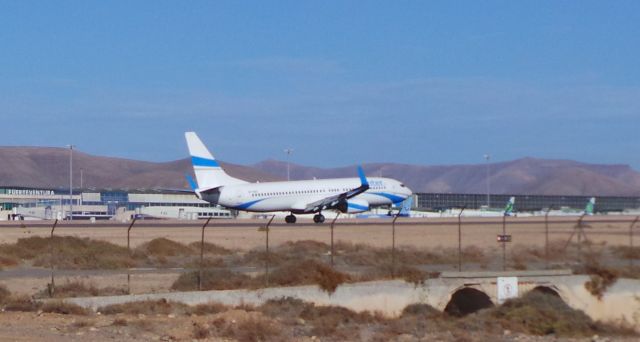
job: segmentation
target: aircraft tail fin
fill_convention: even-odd
[[[407,216],[407,218],[410,214],[411,209],[413,200],[413,197],[411,196],[402,202],[402,206],[399,213],[400,216]]]
[[[596,203],[596,199],[595,197],[591,197],[586,206],[584,210],[584,213],[587,215],[593,215],[594,211],[595,203]]]
[[[515,197],[510,197],[510,198],[505,207],[504,211],[504,215],[507,216],[511,216],[513,213],[515,202]]]
[[[195,132],[186,132],[185,136],[191,159],[197,183],[197,188],[196,192],[204,191],[226,185],[241,184],[246,182],[228,175],[216,160],[200,139]]]

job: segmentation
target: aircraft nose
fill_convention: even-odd
[[[410,188],[406,187],[405,186],[404,192],[405,192],[404,194],[408,197],[412,195],[413,193],[413,192]]]

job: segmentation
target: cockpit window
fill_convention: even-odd
[[[401,187],[405,187],[405,185],[401,183],[400,185]]]

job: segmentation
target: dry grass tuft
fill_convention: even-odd
[[[509,300],[501,306],[482,311],[477,315],[467,316],[464,320],[482,320],[478,324],[490,322],[496,332],[506,329],[516,332],[537,335],[547,335],[552,334],[565,337],[585,337],[600,333],[619,335],[629,335],[631,331],[591,320],[584,312],[570,308],[559,297],[537,291],[531,291],[520,298]]]
[[[201,324],[197,322],[193,322],[193,328],[192,337],[195,339],[205,339],[209,337],[210,335],[209,327],[205,325]]]
[[[205,254],[218,255],[228,255],[233,253],[233,251],[228,249],[221,246],[216,245],[212,243],[205,242],[203,250]],[[189,248],[198,253],[200,252],[201,244],[200,242],[193,242],[188,245]]]
[[[317,284],[320,288],[329,293],[333,293],[339,285],[350,280],[350,277],[346,274],[339,272],[324,264],[314,260],[303,260],[298,262],[290,262],[277,268],[274,272],[269,275],[269,284],[284,286],[304,285]],[[264,276],[256,277],[256,283],[261,284]]]
[[[87,315],[90,313],[88,310],[81,307],[75,304],[69,303],[64,302],[59,300],[52,301],[48,301],[44,303],[41,309],[44,312],[50,313],[54,313],[68,315]]]
[[[261,313],[257,312],[248,312],[237,310],[232,310],[213,320],[212,327],[216,335],[243,342],[274,341],[281,341],[286,339],[285,330],[278,322],[265,316]]]
[[[420,316],[426,318],[436,318],[443,317],[443,313],[440,311],[427,304],[411,304],[404,308],[402,312],[401,317],[412,316]]]
[[[617,271],[613,269],[604,268],[599,264],[594,261],[585,265],[585,273],[590,275],[590,280],[584,284],[585,288],[593,295],[597,297],[600,301],[604,294],[610,286],[614,284],[617,280],[619,275]]]
[[[636,266],[632,266],[634,267],[628,267],[617,269],[616,272],[618,272],[620,278],[635,279],[640,279],[640,267]]]
[[[386,279],[402,279],[407,282],[416,285],[424,284],[427,279],[437,278],[440,276],[440,272],[428,272],[418,269],[417,267],[405,265],[397,265],[394,271],[393,268],[390,264],[376,266],[357,276],[356,281],[368,281]]]
[[[164,257],[185,256],[189,256],[194,255],[197,253],[186,245],[170,240],[166,238],[156,238],[137,247],[136,252],[155,257]]]
[[[38,310],[42,305],[34,301],[30,298],[26,296],[14,296],[4,285],[0,285],[0,308],[5,311],[16,311],[29,312]]]
[[[123,314],[140,315],[138,314],[152,315],[163,314],[161,315],[176,314],[184,314],[189,312],[189,307],[185,304],[165,300],[164,298],[159,300],[150,300],[126,303],[122,304],[114,304],[99,308],[98,312],[109,315],[118,314]]]
[[[609,247],[613,255],[614,255],[619,258],[628,260],[633,259],[640,259],[640,247],[636,246],[635,247],[619,245],[617,246],[611,246]]]
[[[11,256],[0,254],[0,270],[1,270],[6,267],[12,267],[16,266],[20,263],[18,259],[12,256]]]
[[[244,274],[233,272],[226,269],[209,269],[202,272],[202,290],[225,290],[251,287],[252,282],[252,278]],[[182,273],[178,279],[172,284],[171,289],[179,291],[189,291],[198,289],[198,283],[199,271],[192,271],[194,272]]]
[[[200,315],[200,316],[204,315],[215,314],[229,310],[229,307],[223,304],[212,302],[211,303],[201,304],[191,307],[189,311],[191,314]]]
[[[124,318],[116,318],[112,323],[113,326],[126,326],[128,325],[128,321]]]
[[[11,296],[3,303],[3,309],[6,311],[10,311],[29,312],[36,311],[40,309],[42,305],[39,303],[26,296]]]
[[[287,261],[288,257],[277,252],[271,251],[270,253],[266,253],[263,249],[254,249],[249,251],[243,255],[238,260],[234,260],[232,264],[243,266],[250,266],[257,267],[264,266],[268,259],[270,266],[279,266]]]
[[[70,236],[56,236],[52,238],[34,237],[18,239],[15,244],[6,244],[0,245],[0,253],[6,256],[24,260],[33,260],[34,265],[48,267],[52,262],[57,268],[80,269],[114,269],[131,267],[135,262],[130,258],[126,248],[108,242]],[[53,248],[53,260],[49,248]]]
[[[120,295],[127,294],[126,290],[122,288],[109,287],[103,288],[98,288],[92,284],[86,284],[80,281],[69,281],[64,284],[56,286],[52,297],[58,298],[79,297],[106,296],[113,295]],[[40,293],[40,297],[44,297],[49,295],[48,290],[44,290]]]
[[[3,304],[9,300],[11,296],[11,292],[6,288],[6,286],[0,284],[0,304]]]
[[[75,328],[83,328],[92,326],[96,323],[94,321],[88,320],[79,320],[75,322],[71,325]]]

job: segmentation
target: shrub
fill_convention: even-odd
[[[149,300],[118,304],[109,305],[104,307],[100,307],[98,311],[104,314],[110,315],[117,314],[129,314],[136,315],[141,314],[150,315],[161,314],[165,315],[172,314],[183,314],[189,312],[189,307],[185,304],[165,300],[164,298],[159,300]]]
[[[232,272],[228,270],[209,269],[202,272],[202,290],[224,290],[250,287],[252,280],[249,276],[239,273]],[[192,272],[182,273],[176,281],[172,285],[171,290],[184,291],[197,290],[199,273],[197,270]]]
[[[4,304],[5,303],[9,300],[11,295],[10,291],[6,288],[6,286],[0,284],[0,304]]]
[[[101,288],[97,288],[92,284],[88,284],[78,281],[71,281],[61,285],[57,285],[52,295],[56,298],[80,297],[103,296],[128,294],[125,289],[111,287]],[[49,295],[48,289],[42,291],[40,294],[41,298]]]
[[[152,240],[137,247],[136,250],[150,256],[159,257],[185,256],[194,255],[196,254],[194,250],[183,244],[170,240],[166,238],[157,238]]]
[[[88,315],[89,311],[75,304],[69,303],[64,302],[59,300],[55,300],[53,301],[49,301],[43,304],[41,311],[49,313],[55,313],[69,315],[67,314],[78,315]]]
[[[304,260],[299,262],[290,262],[278,268],[269,275],[269,284],[283,286],[317,284],[320,288],[329,293],[333,293],[340,284],[350,280],[349,276],[343,273],[336,271],[332,268],[314,260]],[[256,278],[257,283],[261,283],[263,276]]]
[[[127,248],[107,242],[69,236],[56,236],[52,238],[35,236],[27,238],[19,238],[15,244],[5,244],[0,246],[0,252],[7,257],[29,260],[33,260],[35,266],[49,266],[52,262],[57,268],[84,269],[94,268],[111,269],[131,267],[135,262],[129,257]],[[53,260],[51,254],[53,248]]]

